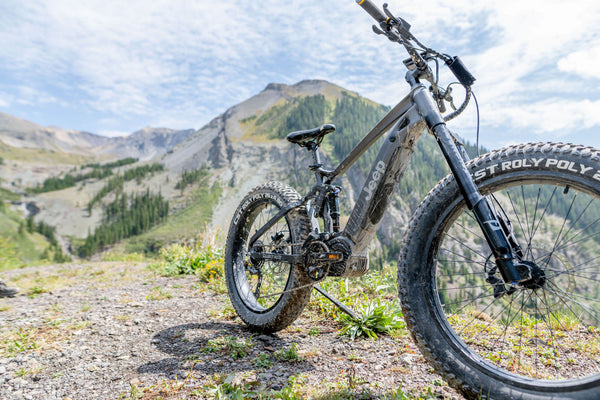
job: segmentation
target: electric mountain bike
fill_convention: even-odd
[[[379,23],[373,26],[374,32],[402,45],[411,57],[404,61],[409,93],[366,135],[337,167],[328,170],[322,163],[318,145],[336,128],[328,124],[313,129],[289,133],[287,140],[311,152],[316,183],[304,197],[286,184],[270,182],[255,188],[242,201],[233,215],[226,244],[225,271],[230,300],[239,316],[250,328],[267,333],[284,329],[299,316],[319,282],[328,277],[358,277],[368,272],[368,249],[422,132],[433,134],[452,172],[435,186],[417,208],[406,231],[398,265],[399,294],[406,322],[423,355],[450,384],[470,398],[529,399],[600,399],[600,152],[589,147],[552,143],[533,143],[509,146],[469,160],[462,143],[450,132],[446,122],[463,112],[472,95],[471,86],[475,80],[459,58],[443,54],[423,45],[410,31],[410,24],[392,14],[385,4],[382,11],[369,0],[355,0]],[[343,229],[340,225],[339,186],[334,183],[381,137],[385,139]],[[442,61],[466,90],[463,104],[450,114],[445,111],[451,91],[439,85],[433,67]]]

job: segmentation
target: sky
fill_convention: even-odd
[[[271,82],[293,84],[305,79],[324,79],[383,104],[393,106],[408,92],[401,61],[407,56],[401,47],[371,32],[372,19],[352,0],[307,1],[303,0],[220,0],[216,1],[198,0],[77,0],[0,0],[0,111],[46,126],[53,126],[111,136],[127,134],[148,126],[178,129],[199,128],[230,107],[260,92]],[[425,44],[441,52],[460,56],[477,80],[473,87],[480,105],[481,144],[489,148],[526,141],[565,141],[600,146],[600,0],[514,0],[492,1],[458,0],[427,0],[419,2],[388,0],[391,10],[412,24],[411,32]],[[476,113],[473,105],[449,126],[469,141],[475,141]]]

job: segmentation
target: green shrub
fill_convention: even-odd
[[[25,266],[23,262],[19,258],[15,245],[11,240],[4,237],[0,236],[0,270],[5,270],[19,268]]]
[[[405,324],[401,310],[395,301],[382,304],[379,298],[375,301],[371,301],[362,308],[356,320],[345,314],[340,315],[341,322],[344,324],[341,333],[348,336],[353,340],[358,337],[363,336],[374,339],[377,339],[377,334],[385,333],[391,333],[392,331],[405,328]]]
[[[231,335],[224,337],[220,337],[209,340],[206,346],[202,350],[203,353],[219,353],[228,355],[235,360],[246,356],[253,345],[252,341],[250,340],[239,339]]]
[[[159,250],[159,256],[165,261],[160,265],[161,273],[167,276],[190,275],[197,275],[202,282],[209,282],[218,277],[223,276],[223,249],[210,244],[197,246],[190,246],[183,244],[174,244]]]
[[[277,360],[281,361],[285,361],[292,362],[301,361],[302,359],[298,351],[298,347],[297,343],[292,343],[289,347],[285,347],[280,349],[276,351],[273,355]]]

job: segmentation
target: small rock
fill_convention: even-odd
[[[264,342],[270,342],[274,339],[270,336],[266,335],[262,334],[264,335],[259,335],[256,339],[261,341]]]
[[[415,356],[413,355],[408,354],[403,356],[399,360],[401,364],[406,367],[410,367],[413,364],[415,360]]]
[[[18,388],[19,388],[26,385],[27,383],[27,381],[19,377],[17,377],[10,382],[13,387]]]

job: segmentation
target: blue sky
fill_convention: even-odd
[[[401,47],[371,33],[372,19],[352,0],[307,1],[303,0],[138,1],[94,0],[1,0],[0,5],[0,110],[39,124],[110,135],[127,134],[146,126],[178,128],[199,128],[231,106],[261,91],[270,82],[293,84],[304,79],[325,79],[381,103],[393,106],[406,92]],[[477,79],[474,88],[481,106],[481,142],[488,147],[531,140],[558,140],[600,145],[600,1],[596,0],[506,0],[499,2],[457,0],[436,0],[416,2],[389,0],[391,10],[411,22],[413,33],[429,46],[454,55],[460,55]],[[474,106],[451,126],[467,139],[474,140],[475,122]]]

